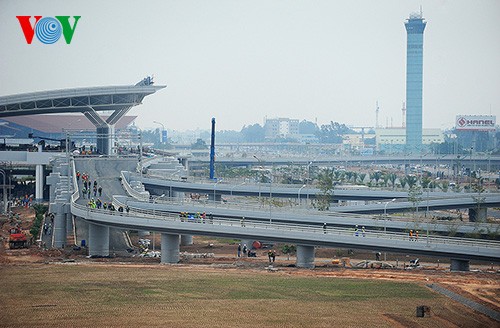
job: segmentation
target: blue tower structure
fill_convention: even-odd
[[[422,149],[422,107],[423,63],[423,35],[426,24],[422,16],[421,10],[419,13],[412,13],[406,21],[405,26],[407,33],[407,51],[406,102],[407,106],[406,117],[406,142],[407,150],[411,152],[420,152]]]

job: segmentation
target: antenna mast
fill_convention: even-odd
[[[376,117],[375,128],[379,128],[379,108],[378,99],[376,102]]]

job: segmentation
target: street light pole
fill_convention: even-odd
[[[308,176],[307,175],[306,185],[308,185],[310,178],[310,166],[311,166],[313,162],[311,160],[307,166],[307,170]],[[310,207],[309,206],[309,192],[307,192],[306,197],[306,208]]]
[[[386,228],[387,212],[387,207],[389,203],[396,201],[396,198],[393,198],[392,200],[385,203],[384,208],[384,234],[386,234]]]
[[[213,194],[213,198],[215,199],[213,199],[215,207],[217,205],[216,200],[216,185],[222,180],[217,180],[217,181],[214,185]]]
[[[272,222],[272,185],[273,175],[272,168],[271,166],[270,177],[270,181],[269,200],[269,219],[270,225]],[[253,155],[254,158],[258,160],[261,165],[262,169],[263,168],[261,164],[265,162],[255,155]]]
[[[234,185],[230,190],[230,195],[232,198],[233,192],[233,191],[235,188],[235,187],[244,185],[246,183],[245,181],[240,184]]]
[[[392,200],[385,203],[384,208],[384,235],[386,235],[386,228],[387,222],[386,224],[387,218],[387,207],[389,203],[396,201],[396,198],[393,198]],[[384,252],[384,261],[388,261],[386,259],[386,252]]]
[[[165,131],[165,127],[163,123],[157,121],[153,121],[153,123],[155,123],[161,125],[162,129],[160,133],[160,143],[164,144],[166,141],[167,140],[163,140],[163,131]]]
[[[4,170],[2,169],[0,169],[0,174],[2,174],[3,178],[3,203],[4,201],[3,213],[6,214],[7,212],[8,206],[7,201],[8,203],[7,196],[6,179],[6,174]]]
[[[172,201],[173,196],[172,193],[172,186],[173,178],[172,180],[173,175],[174,175],[180,172],[180,169],[176,171],[171,174],[170,175],[170,179],[171,181],[170,186],[169,197]]]
[[[307,186],[304,184],[303,186],[299,188],[298,193],[298,203],[300,207],[300,193],[303,188]]]

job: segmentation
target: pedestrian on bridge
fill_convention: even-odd
[[[327,225],[325,222],[323,225],[323,233],[326,234],[327,226]]]
[[[356,224],[354,231],[354,234],[357,238],[359,235],[358,224],[357,226]]]
[[[102,186],[100,186],[99,185],[98,190],[99,197],[101,197],[102,193]]]
[[[409,233],[409,241],[413,241],[413,230],[410,230]]]
[[[418,241],[419,233],[417,230],[415,233],[415,241]]]
[[[366,234],[365,228],[366,227],[362,226],[362,236],[365,237],[365,232]]]

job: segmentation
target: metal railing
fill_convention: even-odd
[[[413,241],[406,233],[388,232],[382,232],[375,230],[365,230],[364,234],[360,229],[357,234],[352,228],[327,227],[326,229],[319,225],[303,225],[258,221],[217,217],[208,217],[204,219],[200,217],[182,217],[178,214],[168,213],[157,210],[148,210],[136,208],[131,208],[129,213],[123,212],[100,209],[96,209],[75,203],[72,203],[72,207],[86,211],[89,216],[93,213],[142,219],[177,222],[181,222],[187,224],[197,224],[197,228],[201,224],[243,228],[249,231],[257,229],[316,234],[326,236],[342,236],[351,238],[356,241],[364,241],[364,244],[368,245],[367,241],[380,240],[387,240],[411,243],[407,245],[428,245],[426,246],[446,245],[463,246],[487,249],[491,248],[500,249],[500,242],[463,238],[445,237],[432,235],[426,236],[413,237]],[[116,208],[128,205],[115,199],[113,201]],[[194,230],[199,230],[192,226]]]
[[[132,197],[138,200],[144,201],[148,201],[149,199],[149,195],[145,193],[141,193],[133,189],[130,185],[124,174],[124,171],[121,171],[120,175],[121,177],[121,183],[127,193]]]

